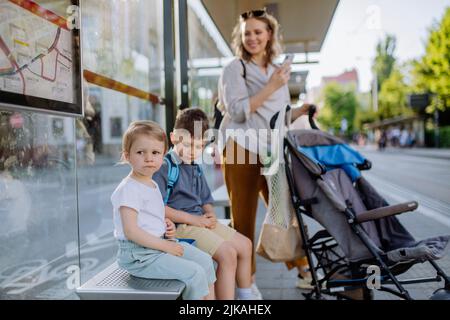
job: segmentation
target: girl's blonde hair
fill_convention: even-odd
[[[243,44],[242,37],[242,24],[249,19],[255,19],[261,21],[265,23],[269,32],[271,32],[271,38],[268,42],[266,48],[265,62],[266,66],[271,63],[278,55],[282,53],[282,46],[281,44],[282,38],[279,31],[280,27],[279,23],[274,16],[268,13],[264,10],[260,10],[250,11],[240,15],[238,23],[235,26],[232,35],[232,46],[235,52],[236,56],[246,61],[250,61],[251,55],[245,48]],[[265,12],[262,14],[255,15],[254,12]]]
[[[120,163],[127,163],[125,158],[125,154],[130,152],[131,147],[133,143],[136,139],[138,135],[147,135],[159,141],[164,142],[164,154],[168,148],[168,144],[166,134],[159,124],[153,121],[147,120],[143,120],[141,121],[135,121],[131,123],[123,136],[122,143],[122,147]]]

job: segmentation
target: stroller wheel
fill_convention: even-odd
[[[450,290],[448,290],[444,288],[436,290],[430,298],[430,300],[450,300]]]
[[[360,289],[348,290],[343,292],[336,295],[337,300],[365,300],[369,301],[374,299],[374,296],[373,291],[367,288],[358,288]]]
[[[317,297],[314,291],[313,291],[309,293],[305,293],[301,294],[305,297],[306,300],[327,300],[324,296],[323,294],[322,294],[318,296]]]

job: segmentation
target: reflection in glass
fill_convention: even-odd
[[[232,57],[232,52],[225,41],[211,18],[208,14],[201,1],[197,0],[188,0],[188,23],[189,63],[189,80],[190,102],[192,106],[201,107],[212,120],[214,113],[214,101],[217,96],[217,85],[221,70],[222,59]]]
[[[70,265],[78,265],[78,252],[72,252],[69,259],[67,248],[78,242],[77,229],[74,136],[73,119],[32,113],[0,112],[0,221],[0,295],[0,299],[43,298],[46,290],[65,279],[66,275],[54,269],[63,264]],[[66,296],[71,292],[61,285],[59,295]]]

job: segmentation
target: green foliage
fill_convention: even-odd
[[[450,148],[450,126],[439,127],[439,147],[442,148]],[[436,147],[434,145],[434,139],[435,131],[432,129],[427,129],[425,132],[425,140],[427,145],[432,147]]]
[[[444,126],[446,127],[441,127],[439,132],[440,136],[440,147],[443,148],[450,148],[450,126]]]
[[[354,87],[344,87],[336,83],[330,83],[324,88],[323,95],[324,106],[321,108],[318,119],[325,128],[339,131],[341,127],[341,121],[344,117],[348,123],[348,128],[347,132],[350,133],[355,129],[355,118],[357,110],[359,106]]]
[[[396,40],[395,36],[391,35],[387,35],[385,39],[377,44],[376,49],[376,55],[373,66],[373,71],[377,78],[378,91],[380,91],[383,83],[389,78],[394,67],[396,58],[395,60],[394,54],[396,46]]]
[[[371,109],[367,110],[364,110],[360,108],[358,108],[356,114],[354,122],[354,125],[355,129],[360,131],[363,129],[363,125],[369,123],[375,122],[378,118],[378,114]]]
[[[426,48],[426,53],[422,58],[414,64],[414,86],[416,91],[430,92],[436,95],[431,106],[427,109],[431,113],[437,108],[443,110],[450,107],[450,8],[447,8],[445,13],[440,23],[431,28]]]
[[[385,119],[390,118],[401,115],[412,115],[412,111],[407,105],[407,94],[411,91],[405,83],[403,74],[399,68],[394,65],[394,66],[390,75],[383,83],[379,95],[379,102],[378,117],[381,119]]]

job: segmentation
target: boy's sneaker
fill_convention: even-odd
[[[298,278],[296,283],[296,287],[300,289],[302,289],[309,290],[314,288],[311,283],[312,283],[312,279],[313,280],[311,276],[304,277],[300,275],[298,275]]]
[[[313,280],[311,275],[309,275],[305,277],[298,274],[298,277],[296,285],[297,288],[306,290],[310,290],[314,289],[314,286],[312,284],[312,282]],[[320,273],[317,273],[318,280],[322,279],[323,277],[324,276]]]
[[[255,283],[252,283],[251,288],[252,293],[255,297],[255,300],[263,300],[262,294],[261,293]]]

